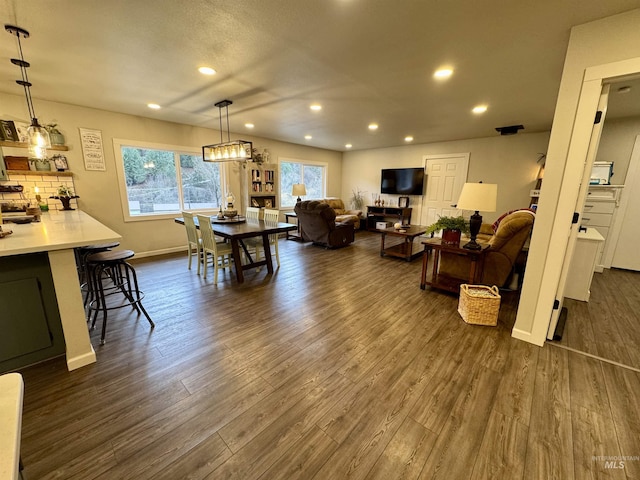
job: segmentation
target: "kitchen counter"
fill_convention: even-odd
[[[0,261],[5,262],[12,268],[21,270],[22,263],[44,265],[50,274],[55,295],[53,302],[58,312],[46,314],[48,323],[59,317],[63,334],[68,369],[73,370],[97,361],[95,352],[90,342],[84,307],[76,266],[74,248],[80,246],[110,242],[121,239],[121,236],[82,211],[73,211],[51,211],[42,214],[41,221],[28,224],[19,224],[5,223],[2,230],[10,229],[14,233],[0,239]],[[11,364],[11,369],[27,366],[29,355],[23,355],[24,363]],[[5,269],[4,276],[10,276],[12,272]],[[16,318],[25,323],[27,318]],[[55,328],[50,323],[48,329]],[[14,279],[5,277],[5,281]],[[6,319],[12,323],[15,319]]]
[[[24,224],[5,223],[2,230],[11,229],[14,233],[0,240],[0,257],[4,256],[47,251],[63,250],[80,246],[119,240],[121,236],[79,209],[71,211],[56,211],[44,212],[41,217],[41,221]]]

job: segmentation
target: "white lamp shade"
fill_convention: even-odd
[[[473,183],[465,183],[459,198],[457,205],[458,209],[475,211],[494,212],[496,211],[497,194],[497,184]]]
[[[293,184],[292,191],[292,196],[305,196],[306,194],[306,188],[304,184]]]

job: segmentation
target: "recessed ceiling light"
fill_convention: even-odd
[[[375,123],[371,123],[370,125],[369,123],[368,129],[373,131],[378,129],[379,125]]]
[[[216,70],[210,67],[202,66],[204,67],[199,67],[198,70],[201,73],[205,75],[212,75],[216,74]]]
[[[352,148],[352,144],[346,144],[345,147],[346,148],[348,149]]]
[[[304,139],[305,138],[307,140],[311,140],[313,137],[310,135],[305,135]]]
[[[478,105],[473,108],[472,111],[475,114],[479,114],[484,113],[487,111],[488,107],[487,105]]]
[[[154,109],[157,110],[161,108],[161,106],[157,104],[153,103],[149,103],[148,105],[147,103],[148,108]]]
[[[310,109],[314,111],[320,111],[322,108],[323,107],[319,104],[312,104],[311,106],[310,104]]]
[[[409,135],[408,137],[407,135],[404,139],[405,142],[412,142],[414,139],[414,137]]]
[[[444,79],[448,78],[452,75],[453,71],[451,68],[442,68],[435,71],[433,76],[438,79]]]
[[[254,128],[254,124],[250,123],[246,123],[245,126],[245,127],[249,129],[253,129]]]

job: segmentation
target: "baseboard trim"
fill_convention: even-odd
[[[182,246],[180,247],[173,247],[165,249],[151,251],[141,252],[136,252],[135,257],[138,258],[143,258],[169,254],[182,252],[186,252],[186,247]]]
[[[71,358],[67,358],[67,365],[69,372],[74,370],[96,362],[96,355],[92,346],[91,351],[81,355]]]
[[[521,330],[514,328],[512,331],[512,337],[522,341],[536,345],[540,347],[544,346],[544,340],[540,343],[534,340],[531,332]]]

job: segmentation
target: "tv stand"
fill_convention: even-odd
[[[376,222],[389,221],[393,224],[399,222],[405,225],[410,224],[412,208],[408,207],[405,208],[401,207],[379,206],[367,206],[367,230],[376,231]]]

